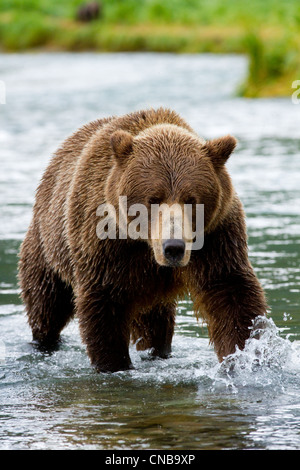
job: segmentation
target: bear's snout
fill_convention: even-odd
[[[167,239],[163,244],[163,251],[164,255],[168,262],[172,265],[179,265],[183,258],[185,253],[185,243],[183,240],[177,239]]]

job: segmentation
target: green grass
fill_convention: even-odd
[[[300,62],[299,45],[300,47],[299,37],[294,37],[287,32],[280,37],[264,38],[257,33],[251,33],[245,36],[245,49],[250,59],[248,75],[247,79],[239,91],[240,95],[252,97],[259,96],[279,96],[290,95],[292,82],[300,76]]]
[[[76,21],[76,12],[83,0],[4,0],[0,2],[0,47],[2,51],[25,51],[36,49],[79,51],[89,50],[102,51],[150,51],[182,53],[187,52],[245,53],[250,57],[249,77],[238,92],[243,96],[253,96],[286,95],[291,93],[291,82],[300,78],[300,0],[241,0],[236,2],[226,0],[102,0],[103,13],[99,19],[88,24]]]

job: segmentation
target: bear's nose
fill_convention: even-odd
[[[184,255],[185,251],[185,243],[183,240],[177,239],[167,239],[163,244],[163,250],[165,258],[172,264],[178,264],[182,259]]]

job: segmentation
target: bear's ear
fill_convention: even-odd
[[[206,142],[205,146],[208,152],[208,156],[209,156],[213,164],[216,169],[220,169],[224,165],[231,154],[236,147],[237,141],[232,135],[228,135],[223,137],[211,140]]]
[[[117,161],[122,164],[122,161],[125,160],[127,156],[131,153],[133,145],[133,137],[129,132],[121,130],[116,130],[111,136],[110,140],[111,146]]]

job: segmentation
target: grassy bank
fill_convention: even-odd
[[[76,13],[82,0],[5,0],[0,1],[0,47],[2,51],[13,52],[39,49],[75,51],[150,51],[184,53],[214,52],[219,53],[245,53],[250,57],[249,77],[239,91],[243,96],[272,96],[291,95],[291,83],[300,77],[300,2],[296,0],[263,0],[256,0],[235,2],[228,0],[118,0],[101,0],[102,10],[97,20],[87,23],[79,21],[76,17]]]

